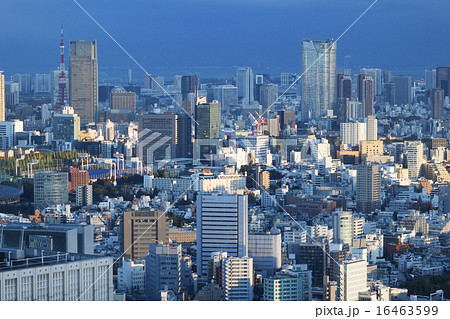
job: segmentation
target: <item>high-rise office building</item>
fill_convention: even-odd
[[[364,68],[360,70],[360,74],[364,74],[369,76],[372,77],[373,81],[373,97],[381,95],[382,91],[382,75],[381,69],[374,68],[366,69],[368,68]]]
[[[199,275],[206,276],[208,271],[208,264],[212,253],[219,251],[223,251],[227,252],[228,256],[241,257],[248,256],[248,200],[247,195],[213,195],[201,194],[197,196],[197,267]]]
[[[444,94],[444,90],[440,88],[432,88],[431,91],[430,99],[431,103],[431,115],[433,119],[443,118],[444,114],[444,101],[445,97]]]
[[[133,260],[144,258],[148,252],[149,245],[160,242],[166,244],[169,240],[169,232],[168,221],[164,211],[146,208],[135,211],[125,211],[121,220],[120,229],[121,234],[120,239],[120,248],[125,257],[128,257]]]
[[[175,295],[181,293],[182,281],[182,245],[177,245],[151,243],[149,246],[149,250],[148,254],[145,258],[145,290],[148,300],[157,301],[161,300],[161,291],[166,289],[173,292]]]
[[[220,132],[221,118],[221,105],[218,101],[214,101],[211,103],[203,103],[195,105],[195,134],[193,156],[195,163],[204,162],[210,163],[212,155],[218,152]]]
[[[332,213],[333,227],[334,232],[333,235],[333,242],[336,243],[350,245],[352,244],[353,234],[353,213],[349,211],[337,211]]]
[[[5,107],[6,103],[5,98],[5,87],[4,76],[3,71],[0,71],[0,122],[5,121],[6,117],[5,116]]]
[[[360,141],[367,140],[367,124],[358,122],[352,122],[348,123],[340,123],[340,136],[342,143],[347,144],[351,146],[355,146],[359,145]]]
[[[41,172],[34,175],[34,203],[36,207],[44,208],[52,205],[59,204],[65,204],[69,202],[69,198],[68,179],[68,172]]]
[[[436,87],[444,90],[444,96],[450,96],[450,67],[438,67],[436,70]]]
[[[176,158],[192,158],[193,156],[192,128],[192,120],[190,116],[186,114],[182,114],[177,116],[177,132],[178,142],[176,148]]]
[[[50,93],[51,89],[50,85],[51,81],[51,75],[49,74],[36,74],[35,76],[35,80],[34,93]]]
[[[363,118],[363,110],[362,103],[357,101],[352,101],[348,98],[339,98],[338,103],[338,112],[337,117],[338,115],[339,122],[343,123],[344,122],[355,121]]]
[[[425,89],[428,90],[432,90],[430,89],[436,88],[436,69],[433,69],[429,70],[425,70]]]
[[[223,287],[225,291],[225,300],[230,301],[253,301],[254,278],[253,269],[253,259],[248,257],[239,257],[229,256],[223,260],[223,272],[222,276],[223,280]]]
[[[373,103],[374,97],[373,93],[374,91],[373,86],[374,82],[372,77],[368,75],[362,74],[358,74],[358,99],[362,104],[363,116],[365,117],[369,116],[373,114]]]
[[[31,92],[31,75],[29,74],[14,74],[13,77],[13,82],[19,84],[19,90],[20,94],[30,94]]]
[[[23,121],[17,120],[9,120],[11,121],[6,121],[0,122],[0,136],[2,147],[0,147],[2,149],[9,149],[14,147],[17,143],[17,133],[22,132],[23,132]]]
[[[409,76],[404,75],[401,75],[397,76],[393,76],[393,82],[395,85],[394,89],[395,93],[395,103],[404,105],[411,104],[412,99],[411,94],[412,78]]]
[[[336,297],[338,301],[359,301],[359,293],[367,291],[367,262],[364,260],[346,260],[339,263],[339,270],[337,284],[337,288]]]
[[[351,99],[352,95],[352,83],[351,76],[350,76],[343,74],[338,74],[337,77],[337,99],[342,98],[346,98]]]
[[[270,107],[275,103],[277,97],[278,91],[278,87],[276,84],[272,84],[268,83],[269,84],[262,84],[259,89],[259,102],[262,106],[264,112],[266,110]]]
[[[367,116],[365,120],[367,132],[366,136],[366,140],[371,141],[376,141],[378,138],[377,132],[378,128],[378,122],[376,117],[372,115],[373,116]]]
[[[183,101],[189,98],[188,95],[190,94],[194,94],[194,99],[198,96],[199,82],[199,76],[197,75],[187,75],[181,77],[181,89],[182,99]],[[190,102],[196,102],[194,101],[196,100],[192,101]]]
[[[424,161],[423,156],[423,145],[421,141],[408,141],[406,150],[407,154],[408,176],[410,180],[415,180],[420,176],[422,165]]]
[[[221,85],[219,86],[214,88],[214,97],[221,105],[222,110],[225,111],[229,111],[231,106],[232,108],[238,104],[238,88],[232,85]]]
[[[336,43],[331,39],[324,41],[319,41],[303,40],[301,46],[301,68],[304,73],[301,84],[302,106],[302,119],[304,120],[320,118],[324,110],[332,109],[335,105],[337,96],[336,91]]]
[[[253,266],[256,271],[271,275],[276,271],[281,268],[282,261],[281,258],[281,232],[277,231],[278,232],[274,232],[264,233],[263,232],[257,233],[249,233],[248,240],[248,256],[253,259]]]
[[[237,69],[236,80],[236,85],[238,89],[238,99],[242,105],[249,105],[253,104],[254,100],[254,81],[253,72],[250,67],[241,67]]]
[[[53,140],[61,140],[67,142],[72,142],[76,140],[80,140],[80,118],[76,113],[75,115],[72,107],[67,107],[67,106],[62,109],[62,114],[55,114],[53,120]]]
[[[218,139],[220,136],[221,114],[221,105],[218,101],[214,101],[211,103],[197,104],[196,107],[195,118],[196,122],[195,137],[197,139]]]
[[[312,279],[314,287],[322,287],[324,277],[327,273],[327,257],[328,245],[325,243],[289,243],[288,245],[287,252],[289,256],[294,255],[296,264],[307,264],[307,269],[312,271]]]
[[[384,102],[389,104],[390,105],[395,105],[395,83],[385,83],[383,84],[384,94]]]
[[[378,166],[367,163],[359,165],[357,169],[356,207],[358,212],[370,213],[381,207],[380,206],[381,204],[381,179]]]
[[[392,71],[388,70],[385,70],[383,73],[383,83],[392,83],[393,81]]]
[[[148,165],[151,165],[158,161],[166,160],[170,160],[176,157],[176,148],[178,143],[177,126],[177,120],[178,116],[174,114],[144,114],[139,117],[139,136],[138,153],[141,160]]]
[[[70,70],[69,75],[70,97],[70,104],[74,109],[76,114],[80,115],[81,124],[84,124],[97,121],[98,103],[98,71],[97,48],[97,42],[81,40],[82,41],[70,41]]]

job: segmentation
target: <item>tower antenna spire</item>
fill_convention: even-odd
[[[67,82],[66,72],[65,69],[64,50],[63,25],[61,25],[61,34],[60,51],[60,55],[59,78],[59,86],[57,98],[54,107],[54,112],[60,112],[63,107],[67,105],[68,105]]]

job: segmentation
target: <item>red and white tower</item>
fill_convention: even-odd
[[[67,79],[66,75],[64,57],[64,49],[63,30],[63,26],[61,26],[61,34],[60,51],[59,84],[57,99],[55,103],[54,108],[55,113],[59,113],[60,112],[62,108],[68,104],[67,83]]]

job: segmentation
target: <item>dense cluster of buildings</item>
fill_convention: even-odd
[[[240,67],[231,79],[200,79],[200,75],[178,75],[171,79],[148,74],[135,84],[130,70],[128,83],[107,83],[99,79],[97,41],[70,41],[69,72],[62,67],[48,74],[14,74],[8,82],[0,71],[0,181],[12,183],[0,187],[0,300],[294,300],[298,301],[415,300],[450,298],[438,290],[424,296],[408,290],[408,282],[436,275],[448,279],[450,263],[450,174],[449,120],[450,66],[425,71],[423,80],[375,68],[364,68],[353,74],[351,69],[336,67],[337,44],[333,40],[301,42],[301,77],[287,72],[275,78],[268,74],[254,74],[250,67]],[[109,180],[115,190],[125,183],[125,177],[138,175],[143,179],[129,184],[119,196],[101,193],[102,181]],[[18,204],[22,195],[22,204],[33,205],[33,214],[10,213],[11,207]]]

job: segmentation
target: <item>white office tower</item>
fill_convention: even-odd
[[[365,120],[366,128],[367,130],[366,139],[370,141],[375,141],[378,139],[377,132],[377,120],[375,116],[368,116]]]
[[[245,149],[247,153],[251,154],[252,158],[254,158],[254,163],[267,164],[272,164],[267,162],[268,157],[267,155],[269,152],[269,135],[255,135],[253,136],[248,136],[244,141]]]
[[[436,70],[434,69],[430,69],[432,70],[426,70],[425,73],[425,89],[427,90],[431,90],[434,88],[436,88]]]
[[[352,146],[357,146],[362,141],[367,139],[367,127],[366,123],[354,122],[350,123],[340,123],[340,136],[342,143]]]
[[[197,196],[197,266],[199,275],[207,275],[208,263],[212,253],[219,251],[227,252],[228,256],[239,257],[248,256],[248,199],[247,195],[222,195],[201,194]]]
[[[407,158],[408,172],[408,176],[410,180],[416,180],[420,175],[421,165],[422,167],[423,161],[423,145],[421,141],[408,141],[407,144]]]
[[[381,95],[382,79],[382,74],[381,69],[368,69],[364,68],[360,70],[360,74],[364,74],[369,76],[372,77],[374,85],[373,86],[373,97],[378,96],[376,95]]]
[[[333,238],[333,242],[339,244],[347,244],[351,246],[353,238],[353,216],[352,212],[348,211],[337,211],[332,213],[333,225],[333,231],[334,229]]]
[[[0,122],[0,149],[9,149],[14,147],[16,143],[16,134],[20,132],[23,132],[23,121],[21,121],[16,119],[14,120]]]
[[[237,69],[236,80],[236,85],[238,89],[238,97],[242,105],[249,105],[253,104],[254,100],[254,82],[252,69],[249,67],[241,67]]]
[[[3,71],[0,71],[0,122],[5,121],[5,89],[4,76]]]
[[[214,98],[218,101],[219,101],[221,105],[221,109],[224,111],[229,111],[231,106],[236,106],[238,103],[238,88],[232,85],[221,85],[219,86],[214,88]]]
[[[36,74],[35,77],[35,81],[34,92],[37,93],[50,93],[51,87],[51,75],[49,74]]]
[[[253,259],[253,263],[255,271],[263,273],[263,275],[272,274],[277,270],[281,268],[282,259],[281,256],[281,233],[278,229],[273,231],[265,233],[261,232],[257,233],[250,233],[248,237],[248,256]]]
[[[338,268],[338,274],[337,287],[336,298],[340,301],[359,301],[359,293],[367,291],[367,262],[364,260],[347,260],[339,263]]]
[[[301,67],[303,76],[301,83],[302,107],[302,119],[305,121],[311,119],[317,119],[321,117],[323,111],[332,109],[335,105],[337,96],[336,91],[336,44],[330,39],[325,41],[319,41],[303,40],[301,46]]]
[[[254,278],[253,273],[253,262],[252,258],[246,257],[229,257],[223,260],[223,274],[222,272],[223,287],[225,291],[225,300],[230,301],[252,301],[253,299]]]

